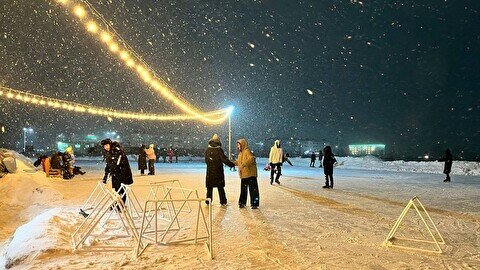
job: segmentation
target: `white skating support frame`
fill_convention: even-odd
[[[441,250],[440,244],[445,244],[445,242],[430,216],[418,197],[413,197],[408,203],[398,218],[384,242],[383,244],[388,247],[392,247],[410,250],[417,251],[421,251],[437,253],[442,253],[442,248]],[[394,237],[394,236],[402,222],[404,218],[412,206],[413,206],[416,212],[421,219],[433,241],[426,240],[420,239],[404,238]],[[435,250],[431,250],[427,249],[397,245],[394,242],[395,239],[402,240],[435,244]],[[427,222],[419,208],[423,211],[429,222]]]
[[[134,222],[130,214],[126,209],[121,197],[115,192],[105,189],[106,194],[99,199],[97,204],[92,211],[72,235],[72,243],[74,251],[82,248],[86,251],[100,251],[104,252],[123,251],[134,251],[134,249],[138,247],[138,231],[136,230]],[[88,246],[84,246],[85,242],[99,224],[106,214],[113,211],[117,211],[119,217],[128,235],[134,238],[134,242],[133,246]]]
[[[200,240],[206,240],[206,247],[210,259],[213,259],[214,255],[213,242],[213,219],[210,199],[206,199],[210,202],[208,205],[208,224],[201,204],[207,200],[204,198],[199,198],[197,190],[192,190],[174,187],[167,187],[167,191],[163,199],[153,200],[146,200],[144,209],[149,209],[149,205],[151,205],[151,209],[158,209],[150,216],[144,213],[141,227],[140,228],[139,237],[135,253],[137,257],[142,254],[150,243],[144,243],[145,240],[149,240],[156,244],[165,244],[163,245],[187,242],[194,242],[195,244]],[[175,240],[166,240],[166,236],[170,232],[177,230],[172,228],[175,222],[180,230],[180,225],[178,220],[178,216],[188,202],[197,203],[198,205],[195,232],[195,237],[187,239]],[[158,226],[158,210],[164,203],[173,205],[173,217],[164,230]],[[186,199],[171,199],[171,191],[174,189],[180,189],[185,191]],[[207,236],[199,236],[200,218],[205,227]],[[182,203],[179,209],[176,209],[174,202]],[[147,231],[147,228],[155,227],[153,231]],[[154,233],[154,238],[148,235]],[[152,225],[152,220],[154,224]]]
[[[167,184],[168,185],[172,187],[179,187],[183,194],[184,199],[185,197],[186,199],[186,192],[183,188],[179,180],[166,180],[162,181],[159,181],[150,183],[151,186],[155,186],[156,188],[155,189],[151,189],[151,195],[150,193],[148,199],[157,200],[158,200],[157,193],[158,195],[158,189],[161,185],[163,187],[163,194],[165,194],[165,190],[164,188]],[[189,202],[187,202],[185,210],[181,210],[190,213],[192,210]]]
[[[80,209],[80,212],[82,213],[89,214],[86,212],[95,208],[98,204],[100,199],[108,193],[107,190],[106,185],[105,183],[104,185],[102,181],[98,181],[97,184],[92,192],[88,198],[84,203]]]

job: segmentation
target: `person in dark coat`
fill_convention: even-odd
[[[443,173],[446,174],[446,180],[445,178],[444,182],[450,182],[451,180],[450,176],[449,176],[453,162],[453,156],[450,149],[446,149],[445,152],[445,156],[438,160],[441,162],[445,162],[444,164],[444,168]]]
[[[236,165],[230,161],[226,156],[221,146],[220,138],[215,133],[208,143],[208,146],[205,153],[205,161],[207,165],[206,176],[206,184],[207,192],[206,197],[212,199],[213,188],[216,187],[218,190],[221,205],[227,205],[227,200],[224,188],[225,186],[225,179],[223,165],[224,164],[230,167],[234,167]],[[205,202],[208,204],[208,201]]]
[[[142,144],[139,150],[138,164],[138,168],[141,172],[142,177],[144,175],[146,174],[144,173],[147,168],[147,160],[146,162],[147,155],[145,151],[146,146],[143,144]]]
[[[323,161],[323,165],[326,182],[323,188],[328,188],[332,189],[334,184],[333,179],[333,169],[334,165],[337,161],[334,156],[334,155],[330,146],[326,146],[323,151],[324,152]]]
[[[131,170],[128,159],[126,155],[118,142],[114,142],[110,139],[105,139],[100,142],[106,153],[105,159],[106,161],[105,174],[103,179],[103,183],[106,184],[108,176],[111,176],[112,182],[112,187],[121,197],[125,204],[126,198],[120,190],[121,184],[129,185],[133,183],[133,179]]]
[[[316,156],[314,152],[312,152],[311,157],[310,167],[315,167]]]

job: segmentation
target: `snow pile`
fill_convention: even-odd
[[[1,179],[0,182],[0,239],[4,239],[12,234],[18,226],[30,220],[38,211],[46,208],[50,208],[52,204],[63,201],[64,197],[58,190],[53,187],[50,179],[47,179],[43,172],[38,172],[29,174],[20,172],[13,174],[8,174]]]
[[[70,242],[70,236],[76,222],[76,217],[74,213],[56,208],[47,211],[37,216],[31,221],[26,224],[21,226],[16,230],[13,238],[6,250],[4,259],[5,263],[4,267],[8,269],[17,265],[23,264],[36,259],[47,258],[50,256],[57,256],[61,254],[69,253],[71,249]]]
[[[430,173],[439,174],[443,173],[443,169],[444,163],[435,161],[405,161],[401,160],[393,161],[383,161],[377,157],[369,156],[364,157],[337,157],[338,162],[347,168],[352,169],[378,170],[402,172],[411,172]],[[458,161],[454,160],[452,168],[452,175],[465,175],[480,176],[480,162]]]
[[[0,163],[4,159],[14,158],[16,166],[16,171],[10,172],[12,173],[25,172],[35,172],[36,170],[31,160],[28,158],[12,150],[4,149],[5,148],[0,148]]]

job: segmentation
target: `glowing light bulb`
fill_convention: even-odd
[[[75,15],[81,19],[85,18],[87,14],[86,10],[82,7],[82,6],[78,5],[74,7],[73,11]]]
[[[110,51],[114,52],[114,53],[118,51],[119,48],[117,44],[115,43],[111,43],[109,46]]]
[[[140,65],[137,65],[136,69],[139,74],[140,72],[140,74],[145,71],[144,67]]]
[[[18,100],[22,100],[23,99],[22,95],[18,94],[16,96],[17,101]]]
[[[102,32],[101,36],[101,40],[106,43],[111,42],[109,41],[113,38],[112,37],[109,33],[105,32]]]
[[[129,58],[129,56],[128,52],[124,51],[123,50],[120,54],[120,58],[123,60],[125,60]]]
[[[32,103],[34,104],[38,104],[38,102],[39,102],[37,98],[32,98]]]
[[[57,2],[63,5],[66,5],[68,2],[68,0],[57,0]]]
[[[41,100],[39,101],[40,105],[45,105],[46,103],[46,101],[45,100]]]
[[[129,67],[133,67],[135,65],[135,61],[131,59],[129,59],[126,61],[126,65]]]
[[[98,29],[98,28],[97,24],[93,21],[89,21],[86,25],[87,30],[92,33],[97,33]]]

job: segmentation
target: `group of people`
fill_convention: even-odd
[[[158,157],[155,151],[154,144],[150,144],[148,148],[143,144],[139,148],[138,166],[138,170],[140,170],[142,176],[145,175],[145,171],[148,165],[148,171],[149,169],[148,175],[155,175],[155,163]],[[168,162],[173,164],[173,158],[175,155],[175,162],[178,163],[178,156],[172,148],[167,149],[169,150],[164,151],[163,156],[163,161],[165,164],[168,156]],[[161,154],[163,153],[158,153]]]
[[[147,159],[148,161],[148,171],[149,169],[148,175],[155,175],[155,166],[156,156],[155,151],[154,144],[150,144],[148,148],[143,144],[142,144],[139,150],[138,164],[138,168],[141,172],[141,176],[145,175],[145,171],[147,168]]]
[[[310,165],[308,166],[313,167],[315,167],[315,164],[317,156],[316,156],[315,152],[312,152],[310,158]],[[322,168],[322,162],[323,154],[321,149],[319,152],[318,159],[320,164],[319,167]]]
[[[207,165],[206,178],[207,199],[212,199],[213,188],[217,188],[221,205],[227,205],[227,200],[224,188],[225,186],[225,177],[223,167],[224,164],[230,167],[238,167],[239,175],[241,179],[241,189],[238,203],[240,208],[246,207],[248,194],[250,192],[250,203],[252,209],[258,209],[260,199],[257,178],[258,174],[257,169],[256,159],[249,147],[246,139],[240,139],[236,142],[236,146],[238,153],[237,159],[232,161],[228,159],[224,153],[219,136],[215,133],[209,141],[205,154],[205,161]]]
[[[236,141],[236,146],[238,154],[236,161],[228,159],[223,150],[219,136],[215,133],[209,141],[205,152],[206,174],[206,191],[207,204],[213,200],[213,189],[217,188],[221,205],[227,205],[227,200],[225,189],[225,182],[224,165],[231,167],[238,167],[238,171],[241,181],[241,186],[238,204],[241,209],[246,207],[248,194],[250,194],[250,204],[252,209],[259,208],[260,198],[257,177],[258,176],[256,158],[250,149],[246,139],[240,139]],[[127,156],[121,148],[118,142],[115,142],[109,139],[100,141],[105,151],[105,156],[106,164],[103,182],[106,183],[108,176],[111,176],[112,182],[112,188],[119,192],[122,183],[128,185],[133,183],[133,178]],[[281,168],[284,162],[288,162],[288,155],[284,155],[281,146],[280,140],[276,140],[269,153],[269,163],[271,167],[270,180],[271,185],[274,181],[280,185]],[[325,174],[325,184],[323,188],[328,189],[332,189],[334,185],[333,174],[334,165],[337,161],[330,146],[326,146],[323,150],[322,166]],[[143,173],[146,168],[146,159],[148,159],[149,169],[149,175],[154,175],[154,163],[155,159],[154,146],[152,143],[147,149],[143,144],[140,150],[139,168]],[[450,182],[450,174],[453,157],[450,150],[446,149],[445,156],[441,161],[445,161],[444,173],[446,174],[445,182]],[[122,197],[124,201],[126,197]]]
[[[51,156],[43,155],[41,156],[34,162],[34,166],[42,165],[43,170],[48,178],[51,175],[56,175],[61,176],[65,179],[70,179],[79,174],[83,175],[85,172],[81,171],[81,167],[75,166],[75,158],[72,147],[68,146],[64,152],[54,152]]]

